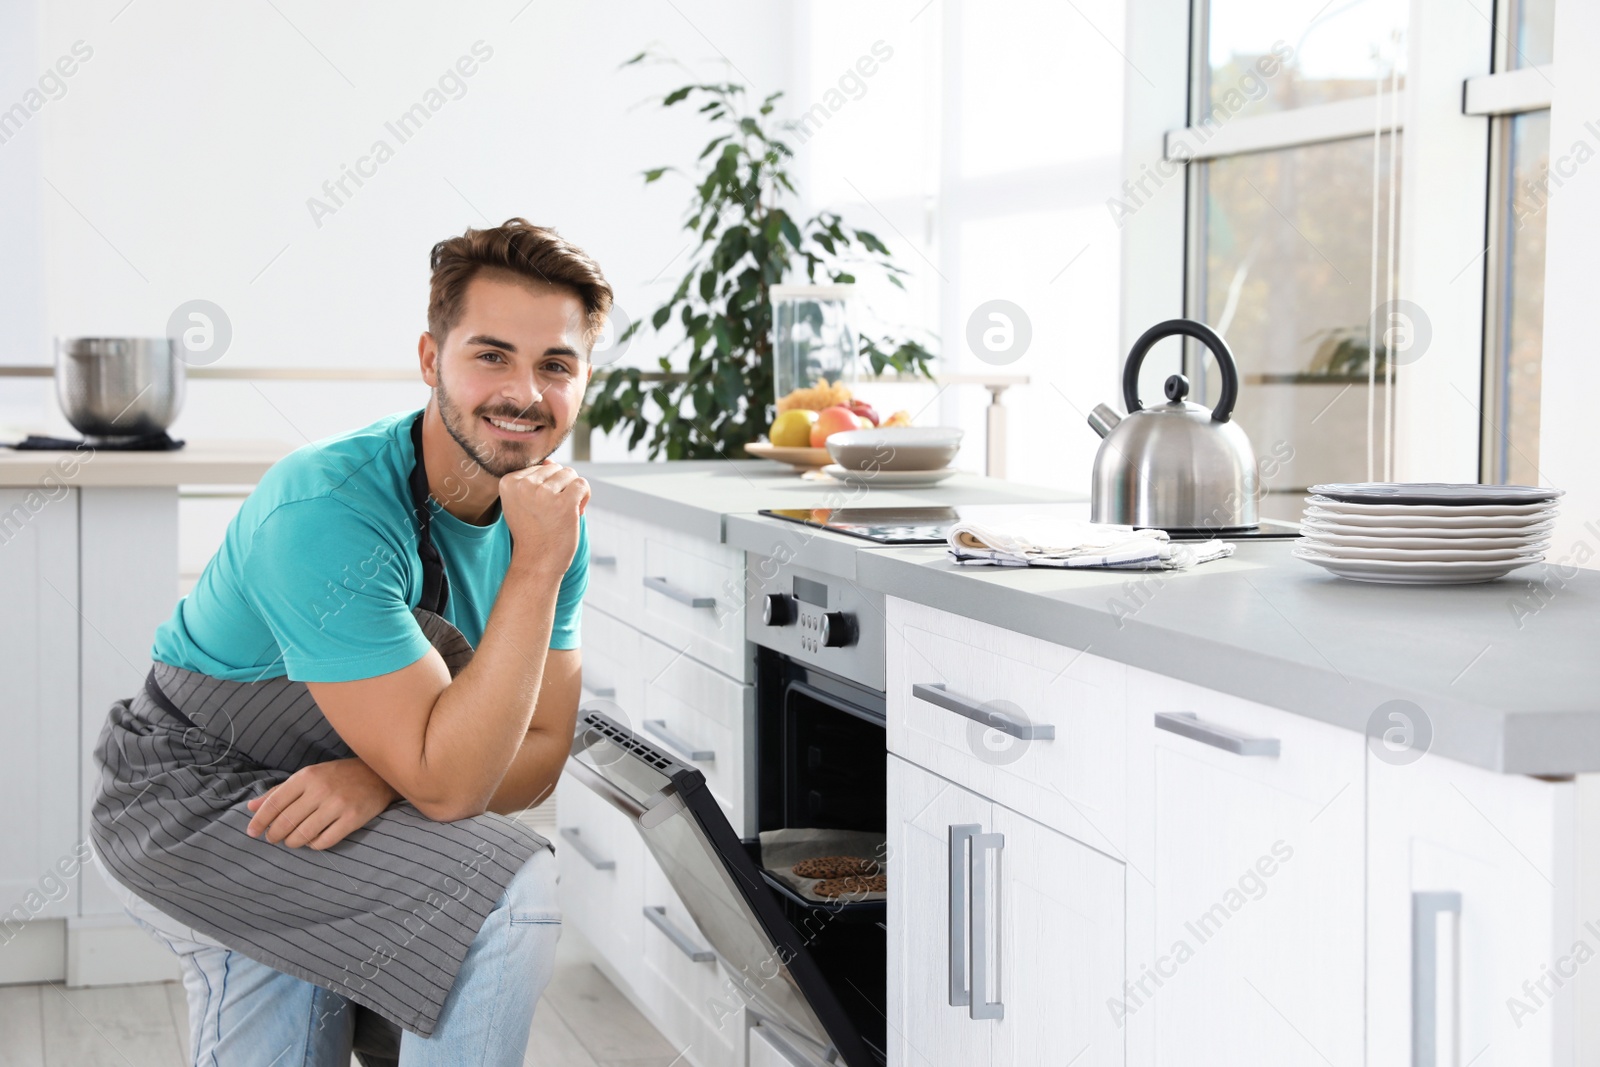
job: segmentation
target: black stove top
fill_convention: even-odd
[[[1089,503],[1002,504],[888,507],[798,508],[764,509],[758,513],[888,545],[929,545],[946,543],[950,527],[961,520],[1003,521],[1006,514],[1060,513],[1061,517],[1083,521],[1089,519]],[[1219,538],[1230,540],[1286,540],[1300,536],[1297,524],[1264,519],[1253,531],[1180,531],[1168,533],[1173,541],[1198,541]]]

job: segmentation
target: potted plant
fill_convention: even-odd
[[[899,288],[906,271],[894,263],[889,249],[869,231],[846,227],[837,213],[824,211],[798,223],[787,206],[796,195],[786,169],[793,152],[771,128],[774,103],[783,93],[771,93],[751,112],[746,106],[746,85],[731,82],[683,85],[662,97],[661,107],[696,103],[716,133],[702,149],[684,227],[699,238],[688,268],[671,297],[649,316],[649,327],[660,333],[676,321],[685,335],[659,362],[661,372],[672,372],[671,352],[688,349],[682,379],[650,380],[640,368],[616,367],[597,373],[586,416],[590,425],[606,432],[623,426],[630,451],[647,437],[650,459],[740,458],[771,422],[774,404],[770,288],[785,281],[855,283],[852,267],[880,271]],[[931,378],[932,353],[917,341],[858,333],[858,354],[877,375],[887,368]],[[643,172],[647,186],[676,169],[660,166]],[[646,322],[632,321],[617,342],[629,340]],[[659,420],[646,414],[647,400],[659,407]],[[644,51],[622,65],[631,66],[651,56]]]

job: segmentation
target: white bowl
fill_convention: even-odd
[[[959,450],[964,431],[949,427],[879,427],[836,433],[825,439],[825,447],[838,465],[850,470],[916,471],[938,470],[948,466]]]

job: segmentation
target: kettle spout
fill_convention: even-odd
[[[1101,438],[1105,438],[1120,422],[1122,417],[1104,403],[1095,406],[1087,417],[1088,424],[1094,429]]]

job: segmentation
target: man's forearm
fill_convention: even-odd
[[[540,804],[553,792],[571,745],[570,736],[565,742],[546,731],[530,729],[485,810],[503,814],[511,814]]]
[[[514,558],[487,622],[482,640],[472,660],[441,694],[430,715],[424,737],[422,759],[428,779],[439,784],[439,793],[453,797],[452,807],[468,815],[484,808],[506,775],[529,730],[542,684],[561,574],[538,566],[520,567]]]

